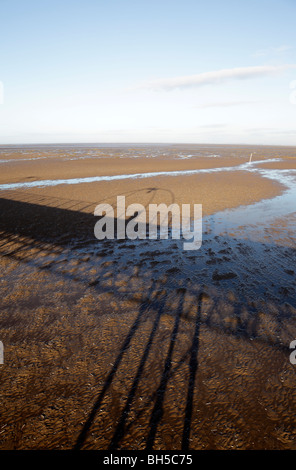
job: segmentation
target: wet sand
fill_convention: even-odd
[[[51,186],[1,191],[1,293],[0,340],[4,343],[5,361],[0,367],[1,401],[0,449],[156,449],[168,450],[193,449],[295,449],[295,367],[289,361],[289,344],[296,336],[295,212],[285,204],[286,211],[278,213],[267,223],[260,212],[260,201],[276,201],[287,193],[286,180],[268,177],[255,169],[296,169],[291,163],[295,149],[256,148],[253,158],[261,161],[280,157],[281,161],[255,164],[252,171],[240,166],[246,162],[253,149],[235,146],[130,148],[86,149],[91,157],[80,160],[84,155],[82,149],[4,149],[0,158],[12,160],[1,174],[1,184],[49,179],[80,178],[85,176],[235,167],[231,169],[184,176],[164,176]],[[203,245],[198,251],[184,251],[180,240],[96,240],[93,234],[95,205],[104,201],[114,205],[117,195],[126,195],[127,203],[203,203]],[[249,221],[250,214],[258,212],[257,220]],[[67,161],[51,162],[66,155]],[[29,157],[45,159],[19,161]],[[200,157],[187,156],[200,152]]]

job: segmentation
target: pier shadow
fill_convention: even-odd
[[[160,323],[165,313],[172,318],[172,327],[160,368],[161,372],[154,385],[154,392],[146,398],[146,405],[150,410],[150,416],[146,423],[145,446],[148,451],[154,449],[156,436],[164,416],[165,398],[169,381],[173,380],[178,369],[186,364],[188,375],[186,386],[181,450],[189,450],[194,396],[198,395],[197,382],[201,326],[220,330],[226,335],[261,342],[285,353],[289,353],[289,346],[281,338],[281,332],[292,315],[291,308],[295,306],[295,290],[294,271],[290,268],[296,260],[295,250],[290,247],[269,247],[263,243],[235,240],[228,236],[211,238],[210,232],[205,238],[203,248],[195,252],[183,252],[175,240],[150,241],[144,240],[97,240],[94,236],[94,225],[97,219],[93,214],[95,204],[85,202],[31,195],[24,200],[0,198],[0,228],[1,232],[0,255],[40,269],[45,269],[57,276],[77,280],[98,295],[106,289],[99,283],[104,273],[103,259],[115,260],[112,283],[113,297],[119,300],[130,292],[131,269],[142,262],[142,269],[150,274],[149,282],[142,292],[142,299],[138,303],[136,316],[123,340],[115,359],[103,383],[95,394],[89,414],[81,429],[74,445],[75,451],[84,448],[91,430],[132,342],[148,317],[151,321],[151,327],[145,338],[145,344],[141,355],[138,359],[136,371],[113,430],[108,447],[112,451],[121,447],[121,442],[130,428],[129,417],[134,406],[143,374],[156,339]],[[280,314],[275,316],[277,335],[263,335],[258,313],[263,301],[280,307]],[[178,335],[182,321],[190,326],[191,335],[187,350],[177,364],[173,363],[173,355],[178,346]],[[233,323],[225,322],[225,313],[221,306],[221,298],[230,292],[234,298],[230,301]],[[125,276],[126,292],[122,293],[116,285],[118,275]],[[67,263],[74,259],[81,261],[74,275],[67,268]],[[146,188],[150,204],[158,188]],[[90,278],[89,271],[94,265],[98,268],[96,279]],[[139,419],[145,408],[135,410],[135,420]],[[192,306],[188,314],[188,295]],[[276,262],[279,271],[271,270]],[[170,191],[171,203],[175,198]],[[14,193],[15,198],[25,196]],[[63,270],[59,268],[63,258]],[[172,306],[171,297],[176,300]],[[98,263],[98,253],[101,257]]]

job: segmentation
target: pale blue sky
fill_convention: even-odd
[[[3,102],[0,106],[0,143],[117,142],[239,143],[296,145],[296,106],[290,98],[293,92],[289,84],[296,79],[296,0],[203,1],[195,0],[170,1],[96,0],[0,0],[1,27],[0,32],[0,80],[3,85]]]

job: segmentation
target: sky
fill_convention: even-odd
[[[213,0],[208,2],[197,0],[50,0],[0,0],[1,25],[0,30],[0,144],[61,143],[122,143],[190,143],[296,145],[296,0]]]

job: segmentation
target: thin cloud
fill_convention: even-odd
[[[208,72],[195,75],[177,77],[173,78],[159,79],[144,83],[137,88],[140,88],[157,90],[163,90],[182,89],[192,87],[198,87],[206,85],[220,84],[232,80],[242,80],[258,78],[258,77],[271,76],[282,72],[290,68],[296,68],[296,64],[287,64],[285,65],[272,66],[270,65],[245,67],[228,69],[224,69],[216,71]]]
[[[280,45],[282,46],[275,47],[271,47],[257,50],[252,56],[255,57],[263,57],[268,55],[281,54],[282,54],[293,49],[293,46],[287,45]]]
[[[261,128],[249,128],[248,131],[249,133],[256,134],[260,134],[264,133],[270,135],[275,135],[273,134],[280,135],[288,135],[296,136],[296,130],[294,129],[281,129],[269,127],[263,127]]]

